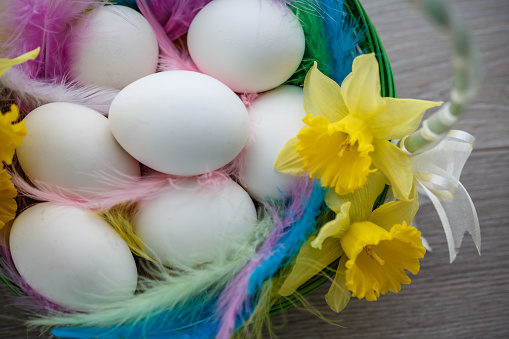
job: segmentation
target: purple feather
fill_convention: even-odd
[[[79,34],[79,29],[86,29],[86,25],[82,27],[74,24],[77,20],[84,18],[87,10],[101,5],[101,3],[93,0],[18,0],[4,2],[0,18],[2,25],[1,35],[9,36],[9,40],[4,43],[2,47],[5,53],[5,57],[14,57],[41,46],[40,56],[37,60],[20,65],[30,78],[62,81],[68,76],[72,59],[73,42],[75,34]]]
[[[156,35],[160,50],[160,58],[158,70],[160,71],[179,70],[184,70],[200,72],[191,59],[187,50],[181,46],[179,47],[167,34],[167,32],[156,15],[158,6],[164,6],[157,1],[150,2],[146,0],[137,0],[138,6],[141,12],[150,24]]]
[[[84,88],[70,82],[69,72],[73,58],[73,52],[76,48],[76,36],[86,29],[88,25],[76,25],[77,21],[84,20],[88,10],[105,5],[104,2],[91,0],[13,0],[2,2],[2,9],[0,13],[0,36],[9,37],[7,41],[3,41],[0,49],[1,53],[0,57],[12,58],[39,47],[41,51],[37,59],[29,61],[9,71],[2,79],[3,85],[10,89],[15,100],[20,106],[20,110],[23,116],[39,105],[55,101],[88,101],[91,106],[102,106],[108,103],[112,97],[109,93],[97,95],[99,88]]]
[[[143,0],[143,1],[137,1],[138,6],[143,13],[140,4],[142,2],[147,9],[154,13],[154,17],[161,26],[169,39],[172,41],[179,39],[186,34],[192,21],[196,15],[210,0],[155,0],[147,1]]]

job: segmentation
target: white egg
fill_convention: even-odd
[[[125,88],[116,96],[111,105],[109,115],[113,134],[122,147],[140,162],[158,171],[169,174],[189,176],[201,174],[218,169],[233,160],[240,152],[246,143],[249,133],[249,119],[247,110],[239,97],[226,86],[212,77],[199,73],[187,71],[168,71],[150,75],[135,82]]]
[[[92,308],[129,298],[134,294],[137,283],[137,269],[132,255],[127,245],[108,223],[91,211],[50,203],[41,203],[29,208],[21,213],[14,223],[10,235],[10,248],[15,266],[25,281],[36,291],[49,300],[73,310],[86,311]]]
[[[214,0],[205,6],[196,16],[190,26],[187,39],[190,56],[201,71],[218,79],[237,92],[261,92],[277,87],[286,81],[297,69],[302,59],[305,48],[305,37],[299,21],[292,12],[277,1],[269,0]]]
[[[74,47],[73,52],[73,60],[71,66],[71,72],[75,79],[84,84],[93,84],[121,89],[130,83],[142,77],[156,72],[158,62],[159,50],[156,36],[147,20],[138,12],[130,8],[123,6],[114,5],[101,7],[92,11],[89,18],[85,19],[78,30],[80,34],[72,41]]]
[[[108,180],[122,175],[139,176],[140,170],[139,163],[120,147],[112,135],[108,119],[99,113],[89,108],[71,103],[57,102],[40,106],[27,115],[24,121],[28,131],[16,151],[21,166],[27,176],[33,181],[39,181],[72,190],[80,190],[80,194],[91,196],[96,192],[114,188]]]
[[[253,134],[252,140],[245,148],[245,163],[241,170],[242,183],[251,196],[258,200],[269,199],[277,200],[283,198],[291,184],[295,181],[296,177],[288,174],[277,172],[274,168],[275,161],[283,147],[289,139],[296,137],[299,131],[304,125],[302,121],[306,114],[303,105],[303,91],[301,87],[293,86],[281,86],[259,96],[251,106],[249,112],[251,119]]]
[[[248,194],[237,184],[230,179],[224,179],[219,186],[199,186],[194,179],[189,179],[186,184],[179,188],[171,187],[156,197],[149,200],[142,201],[133,221],[133,229],[148,247],[148,251],[164,264],[173,267],[191,267],[221,259],[225,260],[248,241],[257,217],[255,207]]]

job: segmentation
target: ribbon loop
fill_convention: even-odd
[[[453,262],[460,247],[464,235],[467,231],[471,235],[479,253],[480,253],[480,227],[474,205],[468,193],[459,180],[463,167],[471,153],[476,139],[466,131],[450,130],[443,140],[433,148],[424,152],[415,155],[409,154],[414,174],[414,183],[423,190],[430,199],[438,213],[445,232],[450,254],[450,262]]]

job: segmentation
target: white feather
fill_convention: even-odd
[[[66,102],[78,104],[94,109],[104,115],[107,115],[112,101],[120,90],[111,88],[92,85],[84,85],[74,82],[67,83],[64,81],[42,81],[31,79],[22,72],[16,69],[10,69],[1,79],[2,84],[13,92],[14,95],[18,97],[20,101],[34,107],[53,102]]]

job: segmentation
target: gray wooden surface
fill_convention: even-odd
[[[318,310],[324,312],[341,326],[331,325],[305,311],[290,309],[284,315],[274,317],[275,333],[281,338],[411,338],[419,336],[441,338],[509,338],[509,199],[509,61],[509,0],[453,0],[452,2],[468,23],[483,54],[485,66],[485,81],[477,99],[457,127],[475,135],[477,139],[476,147],[465,167],[461,180],[475,202],[482,229],[482,256],[478,256],[470,238],[466,237],[461,251],[454,264],[449,264],[445,238],[437,216],[430,205],[422,207],[418,216],[419,227],[433,248],[421,262],[421,272],[412,278],[412,284],[404,286],[399,294],[387,294],[375,302],[352,300],[345,310],[339,314],[328,313],[323,297],[328,287],[321,288],[308,298]],[[404,97],[447,101],[450,84],[451,70],[446,40],[419,12],[402,0],[364,0],[363,4],[378,30],[386,49],[394,71],[399,97]],[[23,325],[24,314],[13,307],[3,306],[0,310],[0,338],[36,338],[39,333],[28,333]],[[8,303],[9,291],[2,286],[0,290],[0,305]]]

